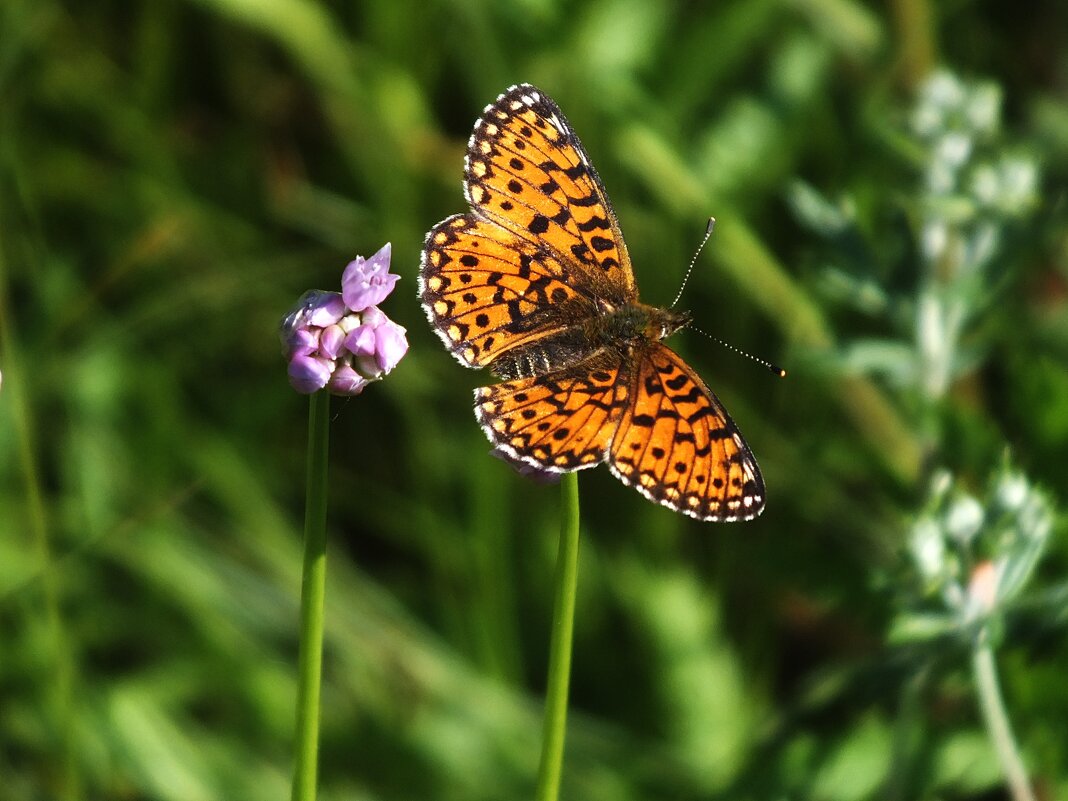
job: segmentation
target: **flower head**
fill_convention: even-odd
[[[307,291],[282,321],[280,333],[291,385],[300,393],[310,394],[324,388],[333,394],[358,395],[368,383],[381,379],[397,365],[408,349],[405,329],[388,318],[376,305],[386,299],[400,276],[389,273],[390,247],[388,243],[369,259],[359,257],[347,266],[342,277],[342,293],[313,290]]]

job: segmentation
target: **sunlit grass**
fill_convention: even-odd
[[[975,798],[996,796],[999,777],[962,647],[886,644],[908,584],[904,543],[924,508],[932,466],[945,467],[975,496],[1010,449],[1015,464],[1063,510],[1063,456],[1068,448],[1065,203],[1068,122],[1056,84],[1068,18],[1006,20],[1000,10],[897,3],[892,11],[851,2],[736,2],[689,7],[606,0],[590,4],[211,2],[88,7],[17,0],[0,4],[0,767],[5,798],[284,799],[292,760],[306,405],[289,390],[275,332],[278,318],[305,288],[334,286],[337,266],[390,240],[400,281],[389,313],[408,328],[412,351],[387,382],[333,409],[321,766],[321,798],[532,798],[537,769],[557,538],[557,490],[527,484],[494,459],[470,412],[471,389],[490,379],[458,367],[429,330],[414,294],[424,230],[465,205],[459,187],[465,141],[480,109],[510,83],[527,79],[550,91],[581,135],[615,203],[646,301],[669,303],[710,213],[718,225],[682,301],[702,328],[790,369],[785,382],[686,333],[673,339],[729,408],[759,458],[769,490],[767,513],[747,526],[701,525],[648,503],[600,469],[583,474],[583,535],[562,798]],[[1035,198],[999,227],[997,256],[964,295],[969,313],[933,395],[916,382],[929,157],[909,125],[920,75],[933,51],[957,74],[992,81],[1007,103],[991,149],[1038,164]],[[1049,798],[1067,793],[1064,614],[1056,612],[1065,558],[1063,517],[1056,517],[1044,560],[1000,625],[995,657],[1005,703],[1030,776]]]

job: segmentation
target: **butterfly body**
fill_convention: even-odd
[[[725,521],[754,518],[764,507],[764,485],[754,457],[722,405],[691,367],[660,341],[690,322],[688,313],[641,304],[625,242],[604,188],[582,146],[557,105],[537,88],[523,83],[509,89],[485,109],[471,136],[465,161],[464,192],[473,210],[446,218],[428,232],[422,255],[419,293],[429,320],[448,350],[466,367],[487,368],[505,381],[475,390],[475,415],[493,445],[517,460],[545,470],[565,472],[607,463],[617,477],[652,500],[697,519]]]
[[[664,338],[690,321],[690,315],[657,308],[634,302],[621,308],[593,315],[529,345],[517,347],[495,359],[490,366],[491,371],[500,378],[513,379],[544,375],[580,362],[601,352],[608,358],[631,358],[635,349]]]

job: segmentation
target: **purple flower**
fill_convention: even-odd
[[[388,243],[367,261],[358,256],[344,271],[342,293],[313,290],[305,293],[281,323],[281,337],[291,385],[300,393],[310,394],[324,388],[335,395],[358,395],[368,383],[381,379],[397,365],[408,349],[405,329],[388,318],[377,306],[392,290],[400,276],[389,274],[390,247]]]
[[[286,315],[281,324],[281,334],[284,351],[288,358],[299,351],[307,355],[318,349],[321,328],[340,321],[346,310],[340,294],[315,290],[309,290],[303,294],[293,309]]]
[[[408,351],[408,343],[406,337],[406,329],[388,319],[375,329],[375,356],[379,369],[384,373],[390,373]]]
[[[319,338],[319,351],[324,357],[334,360],[340,357],[346,334],[341,325],[333,324],[321,330]]]
[[[362,356],[373,357],[375,348],[375,336],[373,324],[363,323],[348,334],[344,341],[344,346],[352,353],[357,356]]]
[[[354,311],[361,311],[380,304],[391,292],[399,276],[389,273],[392,246],[388,243],[367,260],[359,256],[345,267],[342,279],[342,293],[346,306]]]
[[[327,383],[328,390],[333,394],[354,396],[359,394],[370,381],[361,375],[351,366],[347,364],[339,364]]]
[[[350,332],[345,340],[345,346],[356,358],[356,364],[361,373],[370,377],[389,373],[407,352],[408,348],[405,329],[392,321],[377,308],[372,306],[363,312],[361,325]]]
[[[310,394],[324,387],[330,379],[334,366],[329,360],[319,357],[298,355],[290,360],[288,371],[290,382],[297,391],[306,394]]]

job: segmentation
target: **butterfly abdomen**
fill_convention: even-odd
[[[590,339],[581,326],[573,326],[555,334],[544,337],[532,344],[515,348],[498,356],[491,364],[490,369],[497,375],[505,379],[529,378],[542,375],[580,363],[595,353],[603,345]]]

